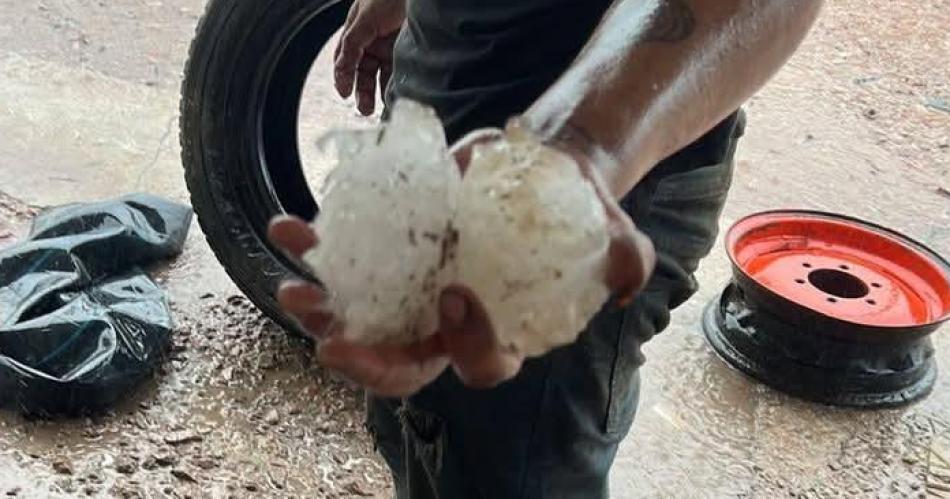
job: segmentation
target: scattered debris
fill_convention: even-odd
[[[196,433],[188,431],[179,431],[168,434],[164,438],[164,442],[169,445],[176,446],[203,441],[203,437]]]
[[[854,78],[854,84],[861,85],[876,82],[882,78],[879,76],[869,76],[865,77]]]
[[[198,480],[190,473],[184,469],[180,468],[175,468],[171,470],[171,474],[176,478],[182,481],[194,483],[198,483]]]
[[[165,467],[174,465],[178,462],[178,458],[176,455],[169,453],[161,453],[153,456],[155,463],[159,466]]]
[[[74,472],[73,468],[70,462],[64,459],[60,459],[53,461],[52,466],[53,470],[60,474],[68,475],[72,475]]]
[[[131,457],[127,456],[119,456],[115,461],[114,466],[115,470],[120,473],[128,475],[132,474],[136,472],[138,468],[138,464],[136,460]]]
[[[369,497],[373,495],[373,492],[366,490],[361,482],[354,481],[347,484],[344,488],[345,491],[351,494],[358,496],[365,497]]]
[[[191,461],[195,466],[204,470],[209,470],[217,467],[217,462],[213,458],[206,456],[202,456],[196,458]]]

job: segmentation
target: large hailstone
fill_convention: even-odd
[[[348,339],[367,344],[412,342],[433,333],[438,325],[438,295],[447,284],[461,284],[473,290],[486,308],[499,342],[506,348],[534,357],[573,340],[608,297],[604,276],[609,241],[605,211],[594,189],[571,158],[542,144],[526,131],[512,126],[499,141],[475,147],[466,175],[461,179],[457,165],[448,152],[441,125],[432,110],[404,99],[396,102],[390,121],[375,130],[331,133],[323,142],[337,149],[337,162],[324,188],[320,215],[314,225],[322,243],[303,257],[333,295],[333,311],[346,321]]]
[[[442,126],[432,110],[407,100],[401,100],[395,104],[390,121],[372,130],[331,132],[321,140],[323,148],[335,150],[337,163],[324,184],[321,212],[314,225],[321,243],[302,257],[331,293],[333,311],[345,321],[347,339],[364,344],[409,342],[433,333],[437,325],[437,299],[444,282],[443,238],[452,216],[460,178],[458,167],[449,155]]]
[[[609,240],[605,210],[593,187],[583,176],[572,158],[539,142],[525,130],[511,126],[501,141],[475,147],[472,159],[464,177],[454,223],[459,239],[457,253],[458,281],[473,290],[481,299],[492,322],[501,345],[531,356],[540,355],[558,346],[572,342],[609,297],[604,278]]]

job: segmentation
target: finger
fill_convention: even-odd
[[[638,230],[629,222],[625,223],[614,220],[611,224],[611,240],[608,252],[608,263],[606,277],[606,284],[613,291],[620,306],[625,306],[643,289],[653,271],[656,261],[655,251],[651,240],[644,234]]]
[[[448,360],[444,354],[440,338],[433,336],[423,341],[408,345],[378,346],[369,346],[352,343],[339,336],[334,336],[323,341],[318,348],[318,358],[325,367],[335,370],[374,393],[387,396],[403,396],[411,394],[430,382],[447,366]]]
[[[334,72],[336,88],[341,97],[346,98],[352,94],[354,83],[355,74],[366,48],[374,39],[376,34],[370,22],[364,21],[358,16],[350,27],[344,31],[341,40],[341,47],[338,55],[335,60],[335,72]]]
[[[356,89],[357,99],[357,107],[360,113],[365,116],[371,116],[375,110],[376,88],[376,80],[380,65],[379,60],[369,55],[365,55],[360,62],[357,73]]]
[[[317,245],[318,239],[311,227],[304,220],[292,215],[280,215],[272,219],[268,228],[268,237],[271,242],[278,247],[287,252],[294,258],[300,258],[307,251]]]
[[[440,299],[440,309],[441,315],[440,334],[446,350],[461,381],[472,388],[490,388],[515,376],[520,369],[522,357],[498,344],[486,312],[483,307],[471,291],[462,287],[454,286],[446,289]]]
[[[376,42],[378,47],[375,51],[377,58],[380,62],[379,77],[380,93],[383,94],[387,91],[392,74],[393,69],[394,45],[398,35],[398,31],[391,35]]]
[[[474,130],[455,143],[450,151],[463,173],[466,171],[471,160],[474,147],[480,144],[490,143],[503,137],[503,132],[499,129],[491,128]]]
[[[392,76],[393,68],[391,63],[385,63],[381,65],[379,73],[379,83],[381,95],[385,98],[385,94],[388,90],[390,81]]]
[[[608,250],[608,263],[604,282],[613,292],[619,306],[625,306],[643,289],[652,273],[656,262],[655,250],[651,240],[643,233],[636,228],[629,216],[615,200],[602,178],[584,155],[571,152],[581,171],[594,188],[604,207],[607,218],[610,243]]]
[[[336,322],[334,315],[326,307],[326,301],[325,294],[315,284],[293,281],[287,281],[280,286],[277,293],[277,300],[280,307],[294,318],[304,332],[314,338],[321,338],[327,336]]]
[[[276,296],[279,303],[283,310],[295,315],[301,315],[313,313],[326,312],[325,304],[326,295],[316,284],[299,281],[289,280],[282,283],[278,289]]]
[[[340,32],[334,52],[334,61],[338,58],[342,48],[343,33],[347,31],[353,23],[358,14],[360,2],[354,2],[348,12],[346,19]]]

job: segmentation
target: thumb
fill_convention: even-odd
[[[475,388],[490,388],[514,376],[521,367],[521,357],[505,349],[498,343],[489,318],[483,307],[475,295],[465,287],[454,286],[446,289],[440,298],[440,330],[444,347],[452,361],[457,375],[468,386]]]

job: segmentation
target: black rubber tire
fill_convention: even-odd
[[[318,212],[301,168],[297,145],[297,116],[301,93],[313,62],[327,41],[342,24],[351,1],[341,0],[211,0],[198,26],[185,69],[181,100],[180,137],[185,176],[195,213],[214,253],[239,288],[266,314],[292,332],[298,326],[277,307],[274,293],[280,280],[292,275],[304,275],[296,265],[266,241],[266,228],[269,218],[284,211],[310,219]]]

